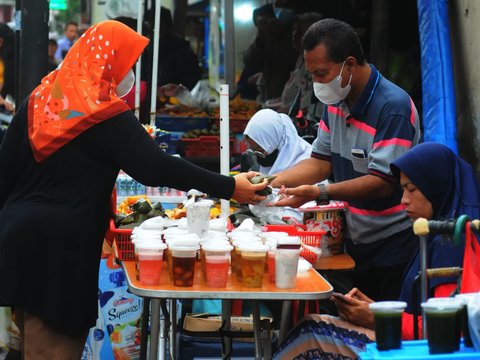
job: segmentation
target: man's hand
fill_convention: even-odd
[[[266,188],[268,184],[266,177],[262,183],[256,184],[251,184],[250,179],[260,174],[256,172],[251,171],[247,173],[241,173],[234,176],[235,182],[235,187],[234,192],[232,197],[240,203],[244,203],[255,204],[266,199],[266,196],[263,196],[256,194],[256,191],[262,190]]]
[[[374,319],[372,311],[369,308],[369,303],[374,302],[363,294],[364,293],[359,292],[360,296],[366,298],[370,302],[359,299],[350,295],[352,291],[347,294],[339,297],[336,296],[332,296],[331,299],[335,304],[341,318],[354,324],[365,327],[365,328],[374,329]]]
[[[289,206],[293,208],[296,208],[300,206],[309,201],[317,199],[320,195],[320,191],[317,185],[302,185],[294,188],[286,188],[282,186],[279,191],[279,195],[284,195],[273,205],[278,206]]]

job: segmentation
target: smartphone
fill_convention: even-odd
[[[337,292],[333,292],[332,295],[335,299],[343,302],[348,303],[348,301],[349,300],[345,299],[345,295]]]

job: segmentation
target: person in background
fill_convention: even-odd
[[[414,147],[391,164],[392,173],[403,191],[402,204],[411,219],[415,220],[421,217],[428,219],[451,219],[466,214],[472,219],[478,219],[480,215],[480,185],[471,166],[453,153],[447,146],[436,143],[424,143]],[[340,318],[323,315],[308,315],[288,336],[275,355],[273,359],[356,359],[358,352],[364,350],[366,344],[375,340],[373,315],[368,306],[373,301],[358,288],[354,288],[345,295],[335,294],[332,298],[338,309]],[[440,235],[428,237],[427,268],[461,267],[463,263],[464,244],[455,246]],[[413,340],[413,312],[415,306],[419,314],[420,302],[413,301],[414,280],[420,269],[419,250],[411,259],[403,278],[402,290],[399,299],[409,304],[402,317],[402,340]],[[457,285],[457,279],[453,277],[442,277],[429,281],[428,297],[440,297],[451,296]],[[421,316],[417,318],[420,335],[422,325]],[[419,288],[416,299],[420,299]]]
[[[315,200],[319,203],[334,200],[347,201],[345,243],[346,249],[357,265],[353,275],[353,285],[364,290],[369,297],[378,300],[398,298],[403,271],[418,245],[414,238],[409,219],[400,203],[401,193],[396,186],[389,164],[419,142],[420,126],[418,114],[412,100],[406,92],[383,77],[375,67],[367,63],[358,36],[352,27],[346,23],[335,19],[323,19],[312,25],[303,36],[303,45],[306,68],[312,75],[314,93],[319,100],[326,105],[313,146],[311,157],[291,168],[279,173],[272,183],[274,187],[287,187],[282,191],[288,196],[277,202],[277,206],[298,207],[309,201]],[[320,182],[331,177],[334,183],[326,184]]]
[[[58,47],[55,53],[55,58],[58,64],[62,62],[66,54],[73,44],[77,38],[78,34],[78,25],[75,21],[70,21],[65,24],[64,30],[64,34],[57,42]]]
[[[255,157],[259,167],[258,171],[263,174],[270,175],[285,170],[310,157],[312,148],[310,144],[298,136],[295,128],[290,118],[285,114],[279,113],[270,109],[261,109],[249,121],[244,131],[245,140],[249,148],[247,152]]]
[[[297,120],[297,130],[300,135],[312,142],[316,136],[318,123],[324,110],[324,105],[313,95],[312,77],[305,67],[302,45],[301,43],[303,36],[309,27],[314,23],[322,19],[322,15],[312,12],[295,15],[292,27],[292,42],[294,49],[298,52],[298,56],[295,68],[291,73],[289,79],[286,83],[283,89],[280,106],[277,111],[287,113],[293,119]]]
[[[201,71],[197,55],[193,51],[189,42],[175,33],[171,13],[169,9],[162,7],[161,9],[159,50],[158,71],[158,79],[157,86],[160,87],[170,83],[184,86],[190,90],[194,87],[201,78]]]
[[[80,359],[89,329],[96,324],[98,305],[98,273],[102,244],[111,212],[110,198],[120,169],[147,186],[167,186],[187,191],[192,187],[216,197],[251,203],[263,200],[256,192],[266,187],[267,182],[255,185],[248,180],[257,174],[253,172],[230,177],[211,172],[162,151],[122,100],[125,93],[118,89],[128,89],[133,77],[128,75],[149,40],[120,22],[109,20],[92,26],[70,49],[59,70],[49,73],[23,103],[10,124],[0,150],[0,306],[14,306],[22,337],[22,351],[24,359],[75,360]],[[81,67],[77,62],[77,57],[82,59]]]
[[[48,44],[48,72],[50,72],[54,70],[58,67],[58,64],[55,58],[55,54],[58,48],[57,40],[53,39],[49,39]]]
[[[0,23],[0,106],[2,106],[8,111],[14,111],[14,104],[10,101],[6,99],[11,96],[12,100],[15,96],[15,83],[14,79],[15,55],[14,32],[6,23]]]

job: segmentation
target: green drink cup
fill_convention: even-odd
[[[431,354],[436,354],[451,353],[459,349],[460,331],[461,324],[459,326],[460,316],[460,310],[462,305],[459,301],[452,298],[444,298],[443,300],[435,299],[431,299],[425,303],[421,304],[426,317],[429,352]]]
[[[375,322],[375,333],[378,350],[384,350],[397,349],[401,348],[402,318],[402,314],[407,305],[405,302],[395,301],[382,301],[369,304],[369,307],[373,313]]]

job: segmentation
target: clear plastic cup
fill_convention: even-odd
[[[193,203],[187,206],[187,219],[188,231],[192,233],[196,233],[201,239],[208,233],[209,227],[210,208],[212,207],[214,201],[208,200],[202,200]]]
[[[169,245],[171,251],[172,257],[173,281],[175,286],[188,287],[193,285],[195,269],[196,255],[200,245],[184,245],[179,242],[174,242]]]
[[[380,301],[378,302],[370,303],[368,308],[373,312],[375,324],[375,331],[377,346],[377,350],[401,349],[402,318],[402,314],[407,305],[405,302],[397,301]]]
[[[455,325],[456,327],[454,331],[456,337],[455,342],[455,351],[458,351],[460,348],[460,343],[462,324],[462,301],[459,301],[461,300],[450,297],[439,297],[435,298],[428,298],[427,303],[443,304],[447,304],[447,305],[458,302],[460,306],[457,312],[456,313]],[[428,325],[427,327],[427,333],[428,331]]]
[[[277,238],[277,248],[275,252],[275,284],[277,288],[287,289],[295,287],[296,279],[298,268],[298,263],[301,250],[301,241],[299,237],[292,237],[283,237]]]
[[[171,245],[175,243],[179,243],[180,245],[193,246],[198,246],[200,240],[196,234],[190,234],[187,233],[179,235],[170,235],[164,240],[168,246],[166,257],[167,261],[167,267],[169,275],[170,280],[173,281],[173,269],[172,254]]]
[[[157,241],[150,241],[148,242],[140,242],[135,245],[135,251],[137,255],[138,267],[138,276],[141,283],[145,285],[159,285],[160,282],[161,268],[163,257],[163,253],[167,246],[165,243]]]
[[[267,270],[269,278],[269,282],[271,283],[275,283],[276,270],[275,269],[275,256],[276,248],[272,248],[268,251],[267,256]]]
[[[211,241],[204,244],[203,249],[205,253],[205,263],[206,281],[208,286],[214,288],[222,288],[227,286],[228,272],[231,251],[234,247],[228,243]]]
[[[242,281],[242,276],[241,255],[240,246],[243,244],[250,244],[254,243],[261,244],[261,239],[256,236],[249,236],[247,237],[241,237],[236,239],[231,242],[234,247],[231,253],[231,266],[232,272],[231,270],[232,276],[235,274],[237,280],[240,284]]]
[[[421,305],[425,312],[427,327],[427,334],[429,350],[429,354],[436,354],[451,353],[455,351],[459,348],[459,333],[460,327],[458,324],[460,318],[459,314],[462,304],[460,301],[453,298],[435,298],[421,304]]]
[[[131,241],[134,246],[134,252],[135,270],[135,274],[136,280],[140,280],[139,275],[139,262],[138,255],[137,244],[146,243],[146,244],[153,243],[163,243],[163,242],[160,235],[160,237],[156,235],[142,235],[136,234],[138,235],[132,235],[131,237]]]
[[[219,239],[215,238],[213,239],[200,241],[200,250],[199,255],[201,267],[201,272],[202,280],[206,282],[207,281],[206,277],[205,256],[204,246],[209,243],[218,244],[223,244],[230,245],[229,241],[224,239],[218,238]]]
[[[476,295],[476,293],[465,293],[463,294],[459,294],[454,297],[458,300],[464,305],[461,310],[462,328],[462,332],[464,340],[464,347],[474,347],[472,340],[469,327],[468,314],[468,304]]]
[[[265,265],[266,255],[269,248],[268,246],[260,243],[251,243],[249,244],[241,244],[237,250],[240,250],[241,254],[241,263],[242,283],[247,287],[257,288],[262,287],[263,279],[265,271]]]

